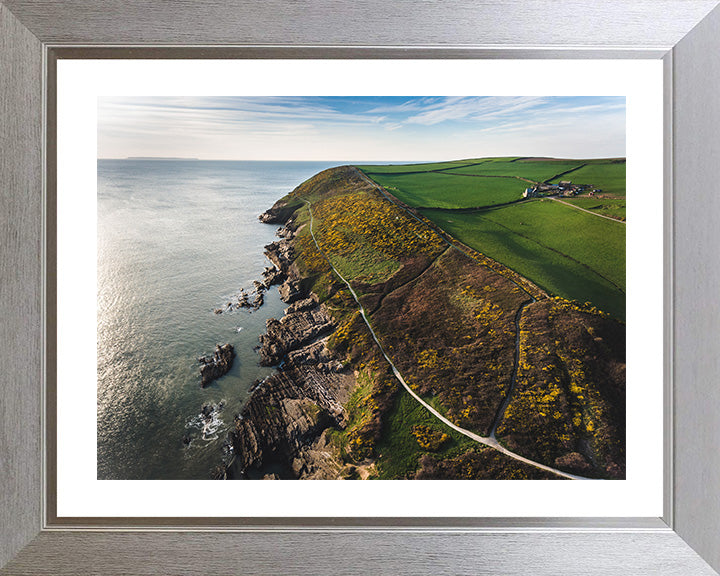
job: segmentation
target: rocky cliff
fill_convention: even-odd
[[[302,292],[297,272],[292,265],[291,241],[295,233],[290,222],[278,230],[279,241],[266,246],[266,254],[277,272],[267,272],[276,281],[282,280],[279,290],[281,298],[289,305],[281,319],[268,319],[265,333],[260,338],[260,363],[266,366],[277,366],[277,372],[256,384],[248,402],[235,420],[235,429],[228,435],[235,457],[230,476],[238,478],[336,478],[342,474],[343,464],[328,438],[330,430],[343,428],[347,422],[344,406],[355,383],[355,376],[327,349],[326,342],[336,326],[324,305],[320,305],[316,296]],[[277,205],[259,217],[261,221],[269,223],[287,223],[282,219],[289,215],[286,205]]]

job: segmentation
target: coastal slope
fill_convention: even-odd
[[[325,170],[299,186],[260,217],[267,224],[279,224],[279,239],[265,249],[283,279],[279,294],[289,306],[282,320],[269,320],[260,351],[263,364],[277,366],[277,372],[258,385],[236,422],[231,438],[235,459],[230,476],[254,478],[554,478],[559,476],[470,440],[435,417],[399,384],[388,359],[416,394],[456,426],[493,439],[524,458],[570,473],[603,478],[624,478],[624,325],[597,310],[551,296],[515,272],[439,232],[418,213],[398,203],[353,166]]]

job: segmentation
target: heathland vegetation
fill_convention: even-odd
[[[480,218],[466,208],[497,204],[506,192],[476,187],[475,197],[466,187],[455,201],[451,187],[444,191],[434,187],[441,179],[473,183],[505,180],[518,184],[517,198],[525,186],[519,173],[548,179],[584,161],[540,161],[524,159],[480,159],[430,165],[343,167],[325,171],[308,180],[276,205],[293,231],[290,253],[304,292],[313,292],[332,317],[336,327],[325,344],[356,377],[356,385],[345,407],[345,425],[328,431],[330,446],[347,466],[363,466],[372,461],[375,478],[548,478],[556,476],[477,443],[447,426],[402,388],[360,313],[358,303],[334,267],[352,287],[382,348],[413,391],[453,423],[484,437],[494,432],[499,441],[518,454],[551,467],[586,476],[614,478],[624,477],[624,324],[606,313],[623,318],[618,295],[602,300],[600,293],[624,292],[624,271],[614,267],[624,246],[617,234],[596,247],[584,240],[583,230],[606,235],[602,222],[625,230],[623,226],[548,200],[486,209]],[[456,169],[477,170],[485,166],[509,175],[487,177],[444,174]],[[594,298],[567,298],[570,279]],[[374,185],[363,173],[382,183],[394,178],[398,188],[387,190]],[[553,272],[567,259],[578,276]],[[523,258],[540,263],[528,272],[517,265]],[[419,211],[408,206],[411,198],[422,198],[417,205],[437,209]],[[432,183],[422,190],[423,177]],[[410,182],[410,192],[399,190]],[[505,252],[492,252],[505,244]],[[505,413],[499,408],[509,399]],[[453,214],[451,207],[466,209]]]

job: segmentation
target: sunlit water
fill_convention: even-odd
[[[299,162],[254,162],[99,160],[98,173],[98,479],[206,479],[223,456],[222,445],[236,413],[240,411],[255,380],[269,374],[272,369],[260,367],[255,349],[267,318],[282,315],[283,306],[274,287],[266,295],[264,307],[252,313],[245,309],[217,315],[212,311],[227,304],[244,287],[248,292],[268,264],[262,247],[275,239],[276,226],[261,224],[256,217],[294,187],[317,172],[337,163]],[[237,354],[231,372],[205,389],[201,389],[198,357],[212,352],[216,343],[232,343]],[[208,422],[200,413],[205,404],[221,406]]]

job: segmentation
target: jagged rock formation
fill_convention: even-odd
[[[233,346],[229,343],[222,345],[218,344],[212,356],[204,356],[197,359],[201,364],[200,371],[202,380],[201,381],[202,387],[206,387],[214,380],[226,374],[231,369],[235,355]]]
[[[258,218],[261,222],[269,224],[285,224],[288,219],[297,208],[299,205],[284,201],[277,201],[274,206],[258,216]]]
[[[260,336],[261,347],[260,351],[261,365],[267,366],[277,365],[288,352],[299,349],[317,340],[318,337],[328,334],[334,328],[334,324],[322,305],[313,309],[289,313],[279,320],[269,318],[266,323],[266,333]]]
[[[327,438],[320,439],[327,428],[342,428],[345,423],[344,403],[354,382],[353,375],[341,372],[329,373],[321,370],[319,366],[298,364],[299,357],[288,360],[284,369],[267,378],[255,389],[250,400],[235,421],[235,429],[230,435],[241,477],[261,477],[269,471],[281,471],[281,477],[292,477],[297,478],[320,472],[322,468],[330,468],[333,472],[327,476],[333,478],[341,467],[329,453],[326,458],[317,458],[314,452],[327,452]]]
[[[336,326],[325,307],[319,304],[316,295],[303,293],[296,271],[292,266],[293,257],[289,241],[295,233],[289,222],[277,232],[282,239],[266,246],[266,255],[274,265],[263,272],[263,285],[280,284],[279,295],[289,305],[281,319],[269,319],[266,324],[266,333],[260,337],[260,364],[267,366],[279,365],[278,371],[256,385],[248,402],[235,420],[235,429],[228,435],[235,457],[232,477],[273,479],[282,478],[336,478],[341,475],[343,464],[328,440],[328,430],[345,427],[346,415],[343,406],[355,384],[355,376],[326,348],[326,340]],[[287,212],[283,203],[279,203],[259,218],[263,223],[284,223],[294,209]],[[217,478],[230,476],[228,469],[225,474],[215,474]]]
[[[281,283],[285,280],[285,276],[283,272],[279,269],[275,267],[266,267],[262,273],[264,288],[268,288],[273,285]]]
[[[278,289],[280,297],[283,301],[287,303],[291,303],[303,297],[302,295],[299,284],[296,280],[292,280],[288,279]]]
[[[287,271],[291,264],[293,257],[292,250],[290,244],[287,240],[279,240],[271,243],[265,246],[265,253],[269,260],[274,264],[276,268],[283,271]]]
[[[342,467],[328,445],[326,429],[344,427],[346,416],[343,405],[355,383],[354,375],[344,370],[342,365],[326,347],[326,335],[334,325],[326,310],[311,297],[291,306],[281,320],[268,320],[267,333],[261,337],[262,346],[260,352],[263,365],[273,364],[284,361],[281,369],[257,385],[250,400],[236,420],[231,439],[242,476],[254,477],[270,469],[280,469],[285,477],[335,478]]]

